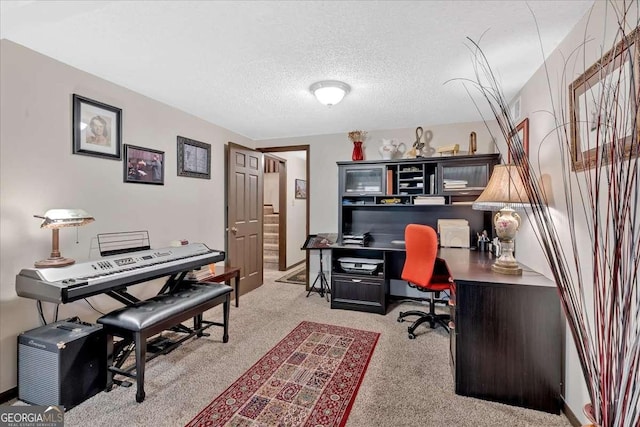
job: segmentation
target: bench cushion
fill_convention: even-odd
[[[104,325],[135,332],[141,331],[154,326],[186,311],[232,291],[231,287],[224,284],[214,283],[190,283],[174,293],[158,295],[147,300],[140,301],[132,306],[126,306],[111,312],[99,318],[97,322]]]

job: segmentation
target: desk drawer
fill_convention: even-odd
[[[383,277],[342,274],[333,273],[332,276],[332,288],[331,292],[332,304],[332,308],[342,308],[383,313],[383,315],[386,310],[385,282]]]

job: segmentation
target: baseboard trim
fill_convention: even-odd
[[[290,266],[286,267],[287,268],[283,271],[287,271],[301,264],[305,263],[305,261],[304,259]]]
[[[19,388],[15,387],[0,393],[0,404],[5,403],[13,399],[18,397],[18,389]]]
[[[578,427],[582,426],[582,424],[567,404],[565,400],[563,398],[562,400],[562,411],[565,415],[573,427]]]

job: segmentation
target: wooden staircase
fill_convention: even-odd
[[[263,257],[264,269],[275,270],[279,270],[279,214],[275,213],[272,205],[263,205],[264,218],[263,251]]]

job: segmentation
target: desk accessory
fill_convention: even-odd
[[[365,247],[369,245],[372,240],[372,238],[369,232],[367,232],[360,234],[346,234],[342,236],[342,245],[352,245]]]
[[[470,248],[470,230],[467,219],[439,219],[437,223],[438,231],[440,238],[440,247],[451,247]]]

